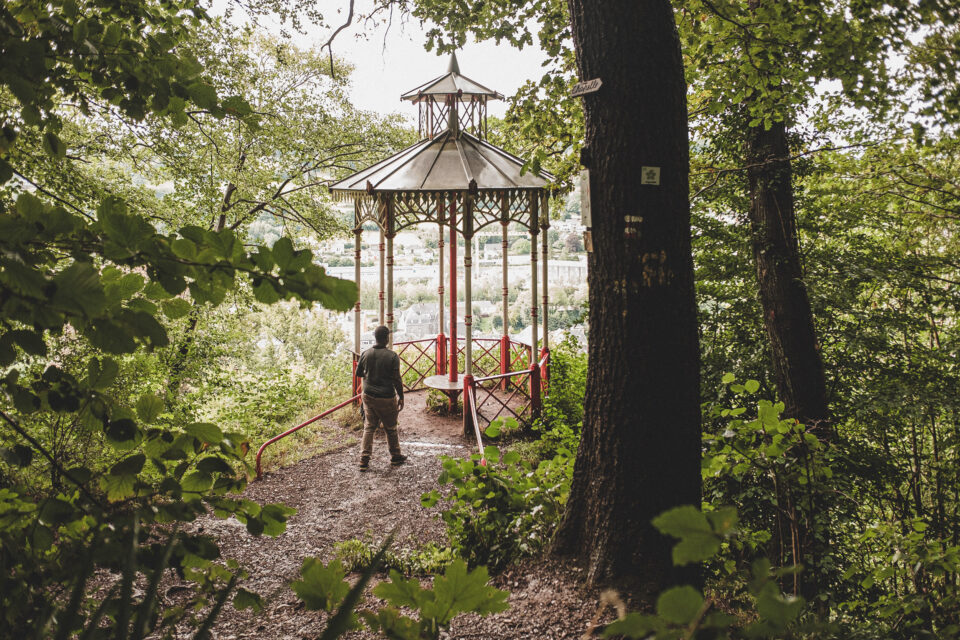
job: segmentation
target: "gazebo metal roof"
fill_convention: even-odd
[[[400,100],[409,100],[416,103],[430,95],[447,95],[454,94],[460,96],[485,96],[489,99],[504,99],[503,95],[496,91],[488,88],[460,74],[459,66],[454,53],[451,58],[447,73],[423,84],[403,94]]]
[[[423,140],[376,164],[332,185],[330,189],[335,192],[434,191],[469,191],[532,189],[544,189],[554,178],[547,172],[522,171],[523,161],[503,150],[463,131],[458,135],[449,130],[434,138]]]

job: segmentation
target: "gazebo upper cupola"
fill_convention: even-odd
[[[432,139],[437,135],[446,131],[467,131],[481,139],[486,138],[487,124],[487,101],[492,100],[503,99],[502,95],[460,74],[459,65],[455,54],[451,55],[447,73],[401,95],[401,99],[411,101],[419,105],[419,133],[422,138]]]

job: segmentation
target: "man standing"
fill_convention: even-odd
[[[364,426],[359,471],[366,471],[369,467],[369,460],[372,453],[373,436],[381,423],[386,431],[392,466],[398,466],[404,463],[407,458],[401,454],[397,428],[398,414],[404,407],[403,386],[399,371],[399,356],[387,347],[390,331],[389,327],[381,325],[374,330],[375,345],[361,354],[357,365],[356,376],[363,379],[362,396],[364,411]]]

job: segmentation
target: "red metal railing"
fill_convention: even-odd
[[[401,361],[401,376],[406,392],[425,388],[423,380],[431,375],[447,373],[447,355],[449,351],[449,337],[441,335],[434,338],[395,342],[393,346]],[[474,354],[473,362],[474,370],[486,379],[495,374],[529,367],[532,351],[530,345],[509,339],[495,338],[473,338]],[[457,338],[457,351],[458,361],[464,357],[465,338]],[[359,380],[354,376],[354,393],[360,393]],[[508,389],[511,383],[508,376],[501,383],[504,390]],[[358,354],[354,354],[353,372],[355,372]]]
[[[262,478],[262,473],[261,458],[264,451],[268,446],[285,437],[327,416],[342,408],[343,408],[359,400],[361,396],[358,394],[353,397],[322,413],[270,439],[265,442],[258,450],[256,457],[256,476],[258,480]]]
[[[468,404],[470,408],[479,455],[481,456],[480,464],[485,467],[487,463],[485,456],[485,451],[483,446],[477,411],[476,395],[475,390],[475,386],[471,384],[467,387],[466,392],[468,395]]]
[[[541,412],[541,393],[544,389],[544,379],[541,373],[546,370],[549,360],[549,353],[545,351],[541,361],[533,363],[529,368],[476,378],[471,382],[471,409],[475,423],[481,418],[488,424],[506,414],[525,421],[529,418],[538,418]],[[491,406],[485,414],[483,410],[486,406]]]
[[[401,377],[406,391],[412,391],[423,387],[423,380],[427,377],[435,374],[438,368],[437,361],[437,338],[428,338],[419,340],[396,342],[393,346],[400,359],[401,367]]]

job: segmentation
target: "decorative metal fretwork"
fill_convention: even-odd
[[[474,200],[473,206],[474,228],[475,232],[490,224],[499,223],[502,218],[501,209],[505,198],[507,197],[504,192],[497,192],[485,191],[478,193]]]
[[[434,192],[402,191],[393,195],[394,201],[394,231],[396,232],[423,222],[439,223],[438,210],[438,194]]]
[[[355,217],[354,228],[360,228],[366,222],[372,222],[377,225],[380,229],[386,229],[386,223],[385,212],[381,206],[379,206],[374,198],[365,194],[358,194],[353,197],[355,204]]]
[[[392,199],[394,215],[393,229],[394,233],[421,223],[437,224],[446,219],[448,213],[439,211],[440,202],[447,204],[453,195],[457,203],[458,233],[463,233],[462,217],[465,192],[450,193],[407,191],[373,195],[356,192],[350,196],[356,204],[354,228],[359,228],[366,222],[372,222],[384,231],[388,231],[386,199]],[[510,190],[506,191],[481,191],[474,196],[472,209],[474,222],[473,229],[474,234],[490,224],[498,224],[505,218],[530,230],[532,217],[532,190]],[[507,216],[503,216],[503,207],[506,202]]]
[[[451,106],[455,106],[455,110],[459,129],[470,133],[481,139],[486,139],[487,131],[487,103],[488,97],[484,95],[459,96],[452,94],[438,98],[433,95],[425,96],[419,100],[419,109],[418,128],[420,136],[432,139],[448,129]]]

